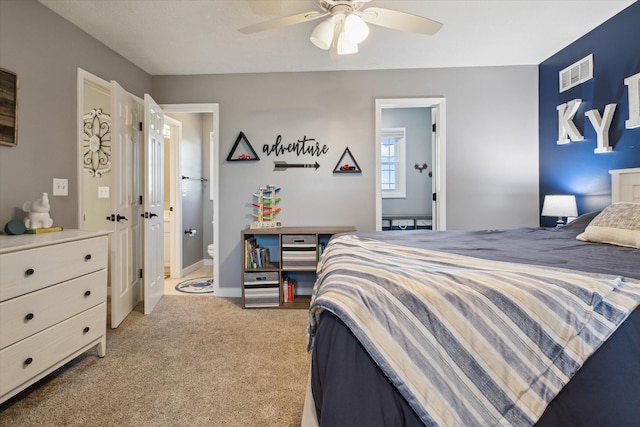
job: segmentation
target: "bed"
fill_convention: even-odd
[[[640,423],[640,221],[640,168],[612,171],[612,204],[602,211],[582,215],[568,225],[559,229],[527,228],[512,230],[359,233],[335,236],[323,254],[313,292],[309,320],[309,347],[312,359],[302,426],[341,426],[502,425],[525,426],[634,426]]]

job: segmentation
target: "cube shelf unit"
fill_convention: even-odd
[[[241,257],[242,305],[246,308],[308,308],[312,290],[316,277],[317,264],[323,249],[334,234],[357,231],[354,226],[343,227],[283,227],[263,229],[245,229],[241,231]],[[296,282],[294,297],[292,301],[284,302],[285,291],[282,286],[285,278]]]

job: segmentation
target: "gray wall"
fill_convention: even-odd
[[[181,180],[182,214],[182,230],[194,229],[198,231],[195,236],[188,236],[183,233],[181,234],[183,251],[182,264],[186,268],[202,260],[206,256],[206,249],[203,254],[203,243],[205,238],[211,240],[211,228],[206,235],[203,226],[203,203],[209,200],[209,188],[207,184],[196,180]],[[192,113],[171,113],[170,116],[182,123],[182,134],[180,158],[180,175],[195,178],[208,177],[203,169],[203,148],[205,141],[203,132],[204,128],[204,117],[208,118],[210,123],[210,114]],[[206,144],[208,145],[209,138],[207,131]]]
[[[154,76],[153,95],[158,103],[220,103],[220,152],[218,163],[220,170],[220,273],[223,292],[240,292],[240,230],[250,225],[252,193],[260,186],[273,183],[281,187],[282,220],[286,226],[353,225],[360,230],[373,230],[375,226],[375,146],[374,111],[376,98],[446,96],[446,145],[447,223],[449,229],[479,229],[536,226],[538,222],[537,121],[537,66],[413,70],[361,71],[189,76]],[[279,157],[262,153],[263,144],[272,145],[280,134],[287,144],[307,136],[329,146],[329,153],[319,156],[287,154]],[[244,132],[262,160],[255,162],[227,162],[226,158],[240,131]],[[332,174],[333,169],[347,146],[362,169],[362,174]],[[319,162],[320,169],[293,169],[274,171],[273,160],[301,163]]]
[[[76,131],[77,81],[77,67],[82,68],[106,80],[116,80],[128,91],[139,96],[151,91],[151,76],[34,0],[7,1],[0,0],[0,67],[16,72],[19,78],[18,101],[18,145],[14,147],[0,146],[0,228],[12,219],[22,219],[25,215],[21,208],[24,201],[38,199],[44,191],[52,193],[52,178],[67,178],[69,182],[69,197],[51,197],[51,215],[57,225],[69,228],[78,227],[77,135]]]
[[[429,176],[429,171],[433,171],[432,150],[432,127],[431,108],[384,108],[381,113],[382,128],[405,128],[406,172],[406,198],[382,198],[382,215],[401,215],[432,214],[432,180]],[[427,163],[427,168],[421,172],[414,167],[415,163],[421,167],[423,163]]]

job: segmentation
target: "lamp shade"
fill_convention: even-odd
[[[342,55],[353,54],[358,52],[358,46],[356,43],[352,43],[349,39],[344,31],[341,31],[338,37],[337,46],[337,54]]]
[[[321,49],[326,50],[330,49],[334,37],[335,25],[333,21],[329,19],[326,19],[316,26],[310,37],[310,41],[315,45]]]
[[[578,216],[575,195],[546,195],[544,201],[541,216],[547,216],[558,217],[558,222],[563,224],[562,217],[574,217]]]
[[[344,26],[344,31],[349,39],[350,43],[356,44],[360,43],[368,37],[369,33],[369,29],[368,27],[362,18],[352,13],[348,15],[345,19]]]

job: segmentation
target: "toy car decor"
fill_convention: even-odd
[[[347,164],[346,164],[342,166],[341,165],[340,170],[344,171],[349,170],[356,170],[356,168],[355,166],[351,166]]]

